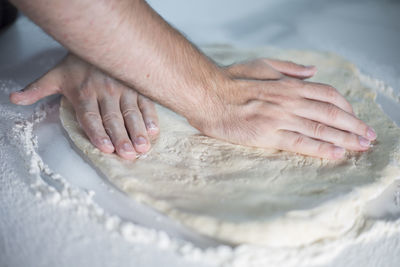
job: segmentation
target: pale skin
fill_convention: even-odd
[[[280,149],[317,157],[335,159],[343,157],[346,149],[356,151],[366,151],[376,136],[374,130],[354,115],[351,105],[332,86],[300,80],[311,76],[316,72],[316,68],[306,68],[292,63],[261,59],[249,63],[223,67],[218,66],[198,50],[178,32],[170,26],[143,0],[109,0],[99,1],[89,0],[53,1],[37,0],[13,0],[15,4],[35,22],[72,52],[109,75],[121,81],[129,87],[186,117],[189,123],[207,135],[233,143],[256,147]],[[293,72],[302,67],[301,74]]]

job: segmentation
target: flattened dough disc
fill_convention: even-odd
[[[321,240],[335,238],[358,231],[364,224],[363,209],[367,201],[377,196],[399,173],[399,150],[400,130],[384,113],[376,103],[374,90],[361,84],[357,69],[351,64],[335,54],[303,51],[289,51],[270,48],[243,50],[227,47],[208,47],[203,50],[219,63],[227,64],[255,57],[269,57],[288,60],[317,66],[318,72],[311,80],[333,85],[352,103],[356,114],[362,119],[377,130],[378,141],[367,153],[348,153],[345,160],[333,161],[316,159],[279,151],[269,151],[230,144],[204,136],[188,124],[184,118],[165,108],[158,106],[161,134],[149,153],[135,162],[128,162],[115,155],[103,154],[92,145],[79,127],[70,104],[63,98],[60,113],[62,124],[75,144],[110,181],[132,198],[168,215],[187,227],[206,235],[236,244],[251,243],[272,246],[300,246]]]

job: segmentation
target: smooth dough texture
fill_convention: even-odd
[[[364,226],[365,218],[363,211],[365,204],[383,191],[399,174],[399,153],[400,131],[376,103],[374,91],[361,83],[355,66],[336,55],[329,53],[283,50],[272,48],[244,50],[221,46],[202,49],[218,63],[227,64],[257,57],[266,57],[290,60],[304,64],[317,65],[318,73],[310,80],[334,85],[352,104],[357,115],[377,130],[378,140],[368,153],[347,153],[346,159],[337,161],[322,160],[280,151],[271,151],[235,145],[204,136],[188,124],[184,118],[165,108],[158,106],[161,134],[149,153],[135,162],[126,161],[116,156],[102,153],[92,145],[78,125],[71,105],[63,98],[60,109],[61,121],[73,142],[110,181],[131,197],[173,218],[185,226],[208,236],[235,244],[248,243],[279,247],[299,246],[356,233]]]

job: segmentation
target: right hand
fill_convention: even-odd
[[[223,69],[229,79],[213,89],[208,91],[210,101],[201,107],[208,112],[201,112],[203,117],[194,119],[188,118],[191,124],[207,135],[234,143],[248,146],[278,149],[323,158],[336,159],[344,157],[345,149],[356,151],[365,151],[369,149],[371,141],[376,140],[376,133],[372,128],[356,117],[350,104],[335,88],[325,84],[303,81],[303,79],[313,76],[316,71],[316,67],[307,67],[290,62],[267,59],[258,59],[245,63],[236,64]]]

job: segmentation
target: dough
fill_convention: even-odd
[[[312,64],[318,66],[318,73],[310,80],[334,85],[352,104],[357,115],[377,130],[378,140],[368,153],[347,153],[346,159],[337,161],[322,160],[285,152],[264,150],[235,145],[204,136],[188,124],[184,118],[165,108],[157,106],[160,122],[161,134],[149,153],[132,163],[116,156],[102,153],[91,144],[77,123],[71,105],[63,98],[60,109],[61,121],[73,142],[110,181],[131,197],[173,218],[185,226],[208,236],[234,244],[247,243],[280,247],[285,246],[299,246],[356,233],[363,227],[366,219],[362,212],[367,202],[381,193],[399,174],[399,148],[400,130],[384,113],[375,101],[375,92],[361,83],[355,66],[334,54],[302,51],[288,51],[271,48],[244,50],[221,46],[204,48],[205,53],[221,64],[227,64],[255,57],[268,57],[291,60],[304,64]]]

